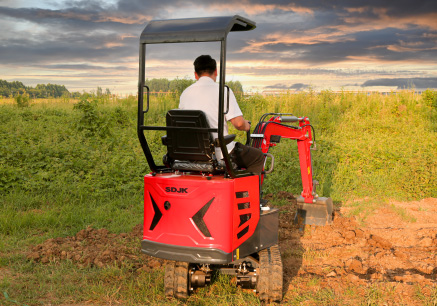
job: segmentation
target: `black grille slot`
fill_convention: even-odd
[[[239,203],[238,206],[238,210],[241,210],[250,208],[250,202],[246,202],[244,203]]]
[[[150,231],[154,230],[154,229],[160,220],[162,216],[162,214],[153,198],[150,193],[149,193],[152,203],[153,208],[155,213],[151,224],[149,228]]]
[[[245,198],[249,197],[249,195],[248,191],[243,191],[241,192],[236,192],[236,198]]]
[[[249,226],[246,227],[237,234],[238,239],[239,239],[244,236],[244,235],[248,233],[249,229]]]
[[[240,215],[240,222],[239,227],[243,225],[245,223],[250,220],[251,216],[251,214],[242,214],[244,215]]]

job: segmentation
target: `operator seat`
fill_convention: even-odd
[[[215,154],[215,148],[218,147],[218,139],[214,139],[210,131],[207,131],[210,127],[208,120],[204,112],[200,110],[188,110],[174,109],[167,112],[166,119],[166,123],[167,127],[181,127],[181,129],[167,129],[167,135],[162,137],[162,143],[167,146],[167,153],[164,157],[164,164],[170,167],[174,170],[189,171],[194,171],[211,173],[224,172],[225,167],[223,161],[217,161]],[[234,134],[225,136],[226,145],[236,138]]]

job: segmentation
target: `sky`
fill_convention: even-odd
[[[257,29],[246,32],[231,32],[228,37],[226,81],[241,81],[245,91],[259,92],[281,90],[299,91],[308,89],[321,90],[388,91],[413,87],[417,89],[437,88],[437,1],[385,0],[302,0],[296,1],[274,0],[183,0],[0,0],[0,80],[21,81],[27,86],[50,83],[64,85],[71,91],[93,91],[98,86],[119,94],[136,94],[138,81],[138,55],[140,34],[150,20],[240,15],[256,22]],[[215,43],[152,45],[146,49],[146,78],[193,78],[193,61],[199,54],[210,54],[219,60],[219,44]]]

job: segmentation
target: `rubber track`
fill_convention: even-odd
[[[259,252],[259,266],[257,286],[257,291],[259,294],[259,299],[262,301],[266,301],[266,303],[269,299],[269,270],[270,266],[268,253],[268,249],[265,249]]]
[[[282,300],[283,286],[283,269],[281,256],[280,251],[278,245],[275,245],[270,248],[272,263],[271,261],[270,280],[271,278],[270,287],[270,297],[272,301],[280,302]]]
[[[271,247],[263,250],[259,252],[259,258],[260,262],[259,275],[257,285],[257,290],[259,294],[259,297],[262,302],[279,302],[282,300],[283,282],[283,270],[281,257],[279,249],[277,245]]]
[[[175,297],[180,299],[184,299],[188,298],[188,270],[189,264],[186,262],[176,262],[175,265],[175,273],[174,286],[175,290],[174,295]]]
[[[188,296],[188,262],[182,262],[168,261],[165,265],[164,288],[166,298],[171,298],[175,297],[181,299],[186,299]]]
[[[175,270],[175,262],[173,261],[168,261],[165,265],[164,287],[164,289],[166,298],[173,298],[174,296],[174,290]]]

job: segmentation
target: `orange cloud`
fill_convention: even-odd
[[[318,44],[322,42],[326,42],[331,43],[338,42],[353,41],[356,39],[344,37],[344,33],[340,32],[336,32],[327,34],[320,32],[325,30],[325,28],[318,28],[299,34],[294,34],[274,33],[264,36],[261,41],[250,41],[248,46],[244,47],[239,53],[247,53],[245,52],[254,53],[262,51],[267,52],[266,50],[261,50],[265,46],[279,44],[294,44],[309,45]]]
[[[147,16],[143,14],[138,14],[136,15],[132,15],[127,17],[115,16],[100,16],[94,21],[99,22],[114,22],[126,24],[142,24],[149,20],[153,19],[153,16]]]
[[[345,8],[346,11],[350,13],[363,13],[369,9],[368,7],[359,7],[357,8]]]
[[[388,50],[396,52],[409,52],[424,51],[437,50],[437,47],[425,48],[420,48],[409,47],[398,45],[388,45],[387,48]]]
[[[268,4],[254,4],[250,2],[252,1],[246,0],[242,0],[244,1],[239,1],[232,4],[232,11],[243,11],[250,15],[255,15],[267,12],[278,9],[282,11],[290,11],[302,14],[313,14],[313,10],[309,8],[297,5],[292,3],[288,5]],[[231,10],[229,4],[214,4],[210,6],[212,10],[227,11]]]
[[[407,29],[412,25],[416,25],[425,28],[437,30],[437,11],[419,15],[399,16],[390,16],[386,8],[360,8],[360,12],[372,10],[379,18],[371,18],[366,16],[358,17],[346,17],[342,18],[346,25],[338,26],[340,30],[348,31],[367,30],[377,30],[389,27],[403,29]]]
[[[342,67],[346,67],[346,65],[352,65],[350,66],[356,65],[360,66],[365,65],[369,65],[373,67],[387,67],[391,65],[396,68],[393,70],[399,69],[399,63],[403,67],[410,66],[412,70],[418,69],[418,65],[423,64],[428,66],[430,60],[417,58],[413,60],[409,60],[407,65],[404,61],[400,62],[395,59],[384,58],[380,58],[376,56],[366,55],[368,56],[345,56],[345,60],[342,64]],[[328,67],[333,64],[327,64],[323,66]],[[338,63],[334,64],[338,66]]]

